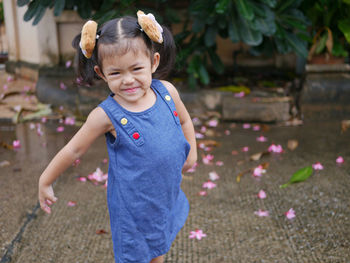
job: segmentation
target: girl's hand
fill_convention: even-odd
[[[51,212],[51,210],[50,205],[51,205],[57,201],[57,199],[54,195],[52,185],[47,186],[41,185],[39,182],[39,200],[41,209],[47,213],[48,214],[52,213]]]

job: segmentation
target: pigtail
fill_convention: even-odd
[[[79,44],[81,40],[81,34],[79,34],[72,40],[72,46],[76,49],[75,64],[74,62],[75,67],[75,71],[79,79],[79,83],[84,84],[90,85],[93,84],[93,80],[98,78],[98,77],[94,70],[94,66],[98,64],[96,63],[97,59],[97,48],[94,49],[93,53],[91,58],[86,58],[84,54],[83,54]]]
[[[154,75],[154,78],[163,79],[167,77],[169,75],[173,68],[175,62],[176,54],[176,48],[174,39],[171,32],[170,31],[167,27],[163,26],[162,25],[163,31],[163,43],[161,44],[154,42],[154,51],[159,53],[160,55],[160,63],[156,71],[153,75]]]

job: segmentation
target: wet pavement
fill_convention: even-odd
[[[177,237],[164,261],[169,263],[272,262],[350,262],[350,129],[341,132],[341,120],[350,118],[346,116],[342,118],[322,120],[305,120],[303,126],[287,127],[276,125],[261,125],[259,131],[244,129],[242,124],[225,122],[207,130],[205,139],[210,139],[219,144],[210,151],[199,150],[198,166],[194,173],[185,173],[182,186],[190,202],[191,208],[189,218]],[[0,124],[0,142],[10,144],[18,138],[22,147],[14,151],[0,147],[0,226],[1,262],[31,263],[44,262],[113,262],[112,246],[106,202],[106,189],[101,185],[79,181],[78,177],[90,175],[98,167],[107,173],[107,165],[103,161],[107,156],[104,138],[100,137],[82,158],[79,165],[68,169],[55,183],[54,188],[58,200],[51,215],[47,215],[38,208],[37,195],[37,182],[40,174],[57,151],[65,145],[78,128],[73,126],[65,126],[65,132],[57,132],[57,127],[61,125],[55,120],[41,125],[42,136],[38,136],[36,130],[28,123],[14,125],[7,123]],[[293,172],[320,161],[324,170],[315,171],[307,181],[281,189],[280,185],[287,182]],[[272,143],[281,145],[285,151],[267,155],[256,161],[250,161],[250,156],[255,153],[265,151]],[[202,184],[209,181],[209,173],[214,171],[221,177],[213,182],[217,185],[212,189],[203,189]],[[253,176],[251,169],[263,163],[269,163],[265,173],[260,177]],[[200,240],[189,238],[190,231],[201,230],[207,235]],[[211,153],[214,158],[210,164],[203,164],[202,157]],[[297,140],[298,146],[294,151],[287,147],[288,140]],[[295,211],[295,218],[287,220],[285,213],[292,207]],[[253,212],[260,210],[268,211],[269,217],[260,217]],[[256,196],[261,189],[268,195],[264,200]],[[338,165],[336,161],[337,156],[343,156],[345,163]],[[263,135],[267,138],[268,142],[258,142],[257,137]],[[237,174],[245,172],[238,183]],[[67,202],[74,202],[76,206],[69,206]],[[247,152],[242,151],[243,147],[249,147]],[[199,195],[204,190],[207,195]],[[202,124],[195,129],[200,130]]]

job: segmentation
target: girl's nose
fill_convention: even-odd
[[[132,84],[134,81],[134,76],[133,78],[132,74],[126,74],[123,79],[123,84],[126,85]]]

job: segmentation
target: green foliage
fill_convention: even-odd
[[[3,23],[4,23],[4,11],[3,4],[4,3],[0,2],[0,24]]]
[[[210,83],[210,68],[217,74],[225,73],[225,68],[217,53],[217,41],[218,37],[230,40],[234,43],[243,42],[251,47],[250,52],[255,55],[265,54],[270,56],[276,53],[284,53],[294,52],[305,59],[308,55],[308,44],[312,42],[309,31],[311,27],[313,36],[321,27],[327,26],[332,29],[334,39],[333,54],[347,55],[344,44],[350,41],[350,23],[347,15],[350,11],[350,0],[213,0],[195,0],[181,1],[159,0],[152,1],[138,0],[16,0],[19,6],[27,5],[28,9],[23,17],[25,21],[33,20],[33,24],[37,24],[44,14],[46,9],[52,8],[55,16],[60,15],[64,9],[75,9],[81,17],[85,19],[91,18],[101,23],[113,18],[123,15],[135,15],[137,10],[141,9],[147,13],[152,12],[159,22],[170,26],[176,23],[183,22],[183,30],[174,37],[178,47],[177,65],[182,68],[186,67],[190,87],[194,87],[199,83],[206,85]],[[322,52],[329,43],[323,34],[317,51]],[[339,41],[339,36],[344,37]]]

